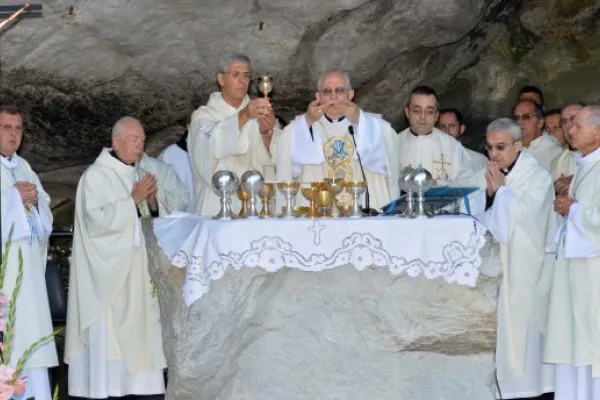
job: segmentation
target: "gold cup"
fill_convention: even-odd
[[[246,218],[248,214],[248,203],[250,195],[249,192],[243,189],[242,185],[239,185],[237,189],[237,195],[241,202],[241,206],[240,211],[238,214],[239,219],[240,218]]]
[[[331,206],[333,203],[335,197],[335,193],[331,190],[327,189],[317,191],[316,202],[319,208],[319,215],[322,217],[326,217],[331,216]]]
[[[316,204],[316,200],[318,192],[318,187],[311,185],[311,187],[302,188],[302,193],[307,200],[309,200],[309,208],[306,214],[306,218],[314,218],[318,217],[317,207]]]
[[[278,217],[283,218],[294,218],[295,216],[293,210],[293,200],[297,193],[300,188],[301,184],[299,181],[281,181],[277,183],[277,188],[285,197],[286,204],[282,207],[283,213]]]
[[[273,90],[274,86],[274,78],[266,74],[258,78],[258,85],[257,85],[259,90],[263,95],[265,99],[269,99],[268,98],[269,93]]]
[[[264,182],[259,192],[259,196],[262,203],[262,207],[258,217],[263,218],[268,218],[272,216],[272,211],[270,206],[270,202],[273,197],[275,193],[275,184],[271,182]]]

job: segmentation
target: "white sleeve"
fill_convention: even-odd
[[[582,216],[581,207],[580,203],[573,203],[569,211],[568,217],[566,219],[566,229],[563,233],[565,236],[564,253],[566,258],[591,258],[600,256],[600,251],[588,235]]]
[[[2,240],[3,244],[7,242],[11,228],[13,229],[11,240],[12,242],[28,238],[31,234],[31,232],[24,206],[18,190],[15,186],[13,186],[1,191],[1,218]]]
[[[498,189],[495,196],[494,202],[491,208],[485,212],[484,217],[481,221],[484,226],[490,231],[496,240],[502,243],[508,243],[509,235],[509,229],[510,207],[513,195],[512,191],[509,187],[503,186]]]
[[[383,128],[381,122],[376,118],[368,115],[360,110],[359,122],[357,126],[357,132],[355,133],[356,145],[356,149],[361,158],[361,161],[364,168],[374,173],[387,176],[388,174],[386,159],[386,155],[384,143]]]

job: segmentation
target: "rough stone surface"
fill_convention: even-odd
[[[167,399],[187,400],[212,399],[346,399],[411,400],[494,399],[494,373],[493,352],[495,343],[498,276],[500,269],[497,247],[488,242],[482,252],[485,268],[476,288],[445,284],[441,281],[392,276],[387,271],[370,269],[360,272],[349,266],[318,273],[308,273],[285,269],[273,274],[260,269],[244,269],[238,272],[230,272],[212,285],[211,291],[189,308],[184,306],[181,291],[186,272],[171,266],[157,244],[150,221],[143,226],[149,251],[151,273],[159,288],[164,345],[169,367],[169,385]]]
[[[271,73],[277,81],[272,99],[278,114],[287,120],[304,111],[314,92],[317,77],[324,69],[341,68],[350,71],[358,103],[370,111],[380,113],[398,129],[404,126],[403,107],[410,89],[421,82],[432,85],[442,96],[442,105],[460,108],[472,124],[468,137],[481,138],[483,124],[492,118],[507,114],[520,86],[531,82],[544,88],[552,108],[570,100],[600,102],[600,85],[596,77],[600,66],[600,0],[404,0],[332,0],[328,1],[244,0],[177,1],[145,0],[142,5],[126,0],[44,0],[43,19],[24,19],[1,33],[2,75],[1,104],[17,104],[26,112],[27,136],[21,152],[38,172],[54,174],[53,181],[75,185],[84,167],[93,161],[102,147],[109,144],[110,127],[120,117],[128,114],[142,119],[147,130],[150,154],[156,154],[182,133],[192,110],[206,101],[208,94],[216,89],[215,72],[221,55],[234,51],[245,52],[253,58],[255,73]]]

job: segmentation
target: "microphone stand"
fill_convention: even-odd
[[[360,153],[358,151],[356,142],[355,137],[354,127],[351,125],[348,126],[348,131],[352,139],[359,164],[363,180],[367,185],[365,195],[365,207],[361,208],[361,210],[365,215],[370,216],[376,216],[380,214],[377,210],[370,208],[370,200],[369,187],[368,182],[366,177],[361,159]]]

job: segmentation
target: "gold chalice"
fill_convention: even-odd
[[[323,190],[319,190],[317,193],[316,201],[319,208],[319,215],[322,217],[326,217],[331,216],[330,208],[333,202],[335,197],[335,193],[327,188]]]
[[[268,94],[273,90],[274,86],[274,78],[270,76],[265,74],[258,78],[258,85],[257,85],[259,90],[263,95],[265,99],[268,99]]]
[[[300,217],[304,216],[310,211],[309,208],[310,207],[302,206],[294,206],[293,209],[294,214],[296,217]]]
[[[342,191],[344,189],[342,185],[343,181],[341,178],[326,178],[323,180],[325,185],[329,190],[333,191],[336,198]],[[340,212],[337,205],[337,201],[334,201],[331,211],[331,216],[336,217],[340,217]]]
[[[309,209],[305,216],[308,218],[314,218],[318,217],[318,214],[316,204],[316,199],[318,191],[318,187],[312,186],[303,188],[302,189],[302,193],[307,200],[309,200]]]
[[[240,218],[246,218],[248,214],[248,203],[250,196],[249,192],[245,190],[244,189],[242,185],[239,185],[237,189],[237,195],[241,202],[241,206],[240,211],[238,214],[239,219]]]
[[[270,202],[273,197],[275,193],[275,184],[271,182],[265,182],[258,193],[262,203],[262,207],[259,216],[261,218],[268,218],[272,216],[272,211],[270,206]]]

